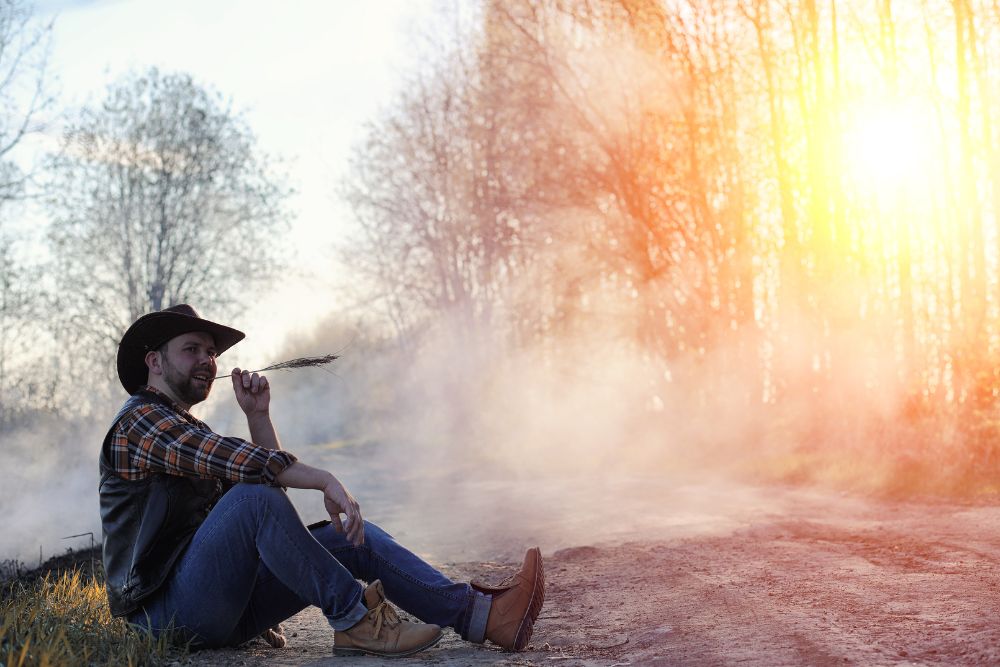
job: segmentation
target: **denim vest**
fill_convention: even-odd
[[[99,489],[103,539],[103,558],[110,609],[114,616],[125,616],[138,608],[143,600],[153,594],[162,584],[221,494],[221,486],[217,480],[186,477],[155,473],[142,480],[125,480],[115,473],[110,457],[110,445],[115,428],[127,414],[140,405],[152,403],[167,404],[162,398],[148,392],[140,391],[126,402],[104,438],[100,460],[100,485]]]

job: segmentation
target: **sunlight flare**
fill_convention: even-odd
[[[937,130],[929,103],[921,100],[903,100],[899,101],[879,101],[862,105],[850,115],[843,136],[843,151],[847,176],[857,187],[875,194],[895,194],[902,191],[910,195],[923,192],[934,182],[940,162],[940,153],[936,146]]]

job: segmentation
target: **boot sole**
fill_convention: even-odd
[[[338,657],[343,657],[365,655],[371,655],[384,658],[393,658],[410,656],[433,646],[439,642],[443,637],[443,632],[439,632],[435,638],[427,643],[404,652],[389,653],[359,648],[341,648],[333,647],[333,656]]]
[[[537,565],[530,602],[526,613],[517,630],[512,648],[513,651],[521,651],[528,643],[533,633],[533,625],[539,614],[544,601],[544,577],[542,557],[539,549],[536,547],[531,549],[537,559]]]

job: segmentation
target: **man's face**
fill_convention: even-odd
[[[190,405],[204,401],[209,395],[214,378],[217,372],[215,343],[212,335],[202,332],[193,332],[178,336],[170,340],[161,354],[161,363],[164,381],[178,399]]]

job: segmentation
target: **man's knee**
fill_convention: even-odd
[[[241,482],[234,485],[226,495],[232,494],[241,495],[258,495],[262,497],[286,497],[285,491],[281,487],[271,486],[260,483],[255,483]]]
[[[276,508],[291,507],[291,502],[284,490],[279,487],[275,487],[262,484],[244,483],[238,483],[224,495],[220,503],[232,503],[245,504],[255,507]]]
[[[394,539],[389,533],[377,525],[367,520],[364,520],[365,532],[365,543],[373,547],[379,544],[393,541]]]
[[[312,532],[315,538],[329,550],[353,547],[346,538],[346,532],[340,532],[328,521],[313,527]],[[377,525],[364,519],[364,541],[360,548],[377,552],[381,546],[393,540],[392,536]]]

